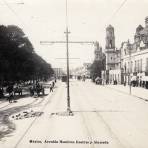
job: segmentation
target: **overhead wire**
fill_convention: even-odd
[[[109,21],[114,17],[115,17],[120,10],[125,4],[127,1],[128,0],[124,0],[121,4],[112,15],[109,20]]]
[[[10,6],[7,2],[6,0],[1,0],[6,7],[7,5],[7,7],[15,16],[22,24],[23,25],[25,25],[26,27],[26,25],[23,20],[19,17],[12,7],[10,7]]]
[[[110,22],[117,14],[117,12],[118,14],[121,9],[125,4],[128,0],[123,0],[123,1],[118,8],[114,11],[109,19],[105,21],[103,25],[102,23],[101,31],[103,27],[104,30],[104,24],[106,25],[106,24],[110,23]]]
[[[22,19],[16,12],[8,3],[6,0],[1,0],[5,6],[9,9],[18,20],[21,24],[23,28],[24,26],[27,31],[28,29],[28,32],[32,32],[31,28],[23,21],[25,20],[22,20]],[[23,2],[22,4],[24,4]]]

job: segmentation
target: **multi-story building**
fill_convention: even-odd
[[[145,27],[144,27],[141,25],[140,25],[136,28],[136,32],[134,36],[134,43],[130,44],[129,41],[123,42],[121,45],[120,49],[118,51],[115,47],[115,40],[114,29],[110,24],[106,29],[106,47],[105,51],[106,57],[106,71],[102,71],[102,78],[111,83],[112,82],[117,81],[117,83],[128,83],[131,81],[138,81],[136,82],[147,81],[148,83],[148,17],[146,17],[145,20]]]
[[[124,71],[124,81],[129,82],[130,79],[136,79],[137,81],[148,80],[148,44],[148,17],[146,17],[145,22],[145,27],[143,27],[140,25],[136,28],[136,32],[134,38],[134,43],[129,45],[129,43],[127,42],[122,43],[121,50],[121,63],[122,67],[121,67]]]

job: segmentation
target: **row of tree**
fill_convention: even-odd
[[[5,26],[1,25],[0,28],[0,81],[1,83],[6,82],[23,81],[39,79],[46,79],[52,75],[53,74],[53,70],[50,64],[49,64],[38,55],[36,54],[32,45],[28,38],[26,37],[24,32],[18,27],[13,25]]]
[[[96,78],[99,77],[101,78],[101,71],[106,69],[105,68],[106,63],[105,65],[106,60],[104,56],[104,58],[100,60],[94,60],[90,68],[90,75],[92,80],[95,81]]]

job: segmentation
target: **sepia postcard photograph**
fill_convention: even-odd
[[[148,0],[0,0],[0,148],[148,148]]]

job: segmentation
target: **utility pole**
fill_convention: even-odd
[[[70,89],[69,74],[69,59],[80,59],[78,58],[69,58],[69,44],[88,44],[95,45],[95,42],[93,41],[69,41],[69,37],[70,31],[69,33],[68,27],[66,27],[66,31],[64,32],[66,36],[66,41],[40,41],[40,44],[43,45],[58,44],[64,44],[62,43],[66,44],[66,55],[67,71],[67,111],[68,115],[71,115],[72,113],[70,103],[71,103],[70,100]],[[64,58],[58,58],[61,59],[66,59]]]
[[[69,43],[68,45],[69,41],[69,36],[68,36],[70,32],[69,31],[67,26],[66,28],[66,32],[64,32],[66,35],[66,52],[67,66],[67,113],[70,115],[72,113],[70,105],[70,94],[69,81]]]
[[[70,105],[70,95],[69,80],[69,35],[70,33],[68,27],[68,4],[67,0],[66,1],[66,13],[65,11],[66,19],[66,33],[65,31],[66,37],[66,55],[67,61],[66,59],[67,63],[67,111],[68,115],[72,114],[71,108]]]
[[[67,0],[66,1],[66,31],[64,32],[66,36],[66,42],[64,41],[40,41],[40,44],[44,44],[45,45],[49,43],[49,44],[52,43],[50,44],[59,43],[66,43],[66,55],[67,71],[67,113],[68,115],[72,115],[72,113],[70,103],[71,103],[70,100],[70,91],[69,76],[69,43],[80,44],[93,44],[94,46],[95,42],[93,41],[69,41],[69,35],[70,33],[68,27],[68,15],[67,4]]]

